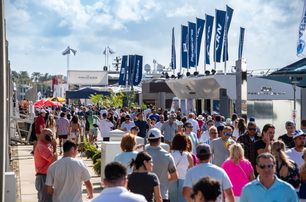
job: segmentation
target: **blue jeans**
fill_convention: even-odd
[[[182,196],[182,192],[184,181],[183,179],[179,179],[175,181],[171,181],[169,185],[169,196],[170,202],[186,202],[186,199]]]

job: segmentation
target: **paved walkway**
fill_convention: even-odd
[[[32,150],[32,145],[20,145],[18,146],[12,146],[12,162],[14,169],[16,173],[17,183],[17,191],[16,189],[17,195],[17,202],[37,202],[37,193],[35,187],[35,176],[34,161],[33,157],[30,153]],[[94,191],[94,197],[98,195],[102,190],[100,182],[101,178],[94,173],[93,167],[92,160],[85,157],[81,157],[78,155],[77,159],[82,159],[87,166],[92,177],[91,181],[93,185]],[[86,197],[86,189],[83,185],[83,201],[90,201]]]

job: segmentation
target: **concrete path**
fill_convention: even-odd
[[[37,193],[35,187],[35,172],[33,155],[29,154],[32,150],[32,145],[20,145],[18,146],[12,146],[12,161],[15,166],[17,182],[16,187],[17,185],[17,191],[16,189],[17,194],[16,199],[17,197],[17,202],[37,202]],[[83,160],[87,166],[92,177],[91,181],[93,185],[94,191],[94,197],[98,195],[102,190],[100,182],[101,178],[94,173],[93,167],[92,160],[85,157],[80,157],[80,153],[76,158]],[[83,185],[83,201],[90,201],[86,197],[86,189]],[[61,158],[61,156],[58,157]]]

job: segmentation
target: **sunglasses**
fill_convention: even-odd
[[[256,128],[248,128],[248,130],[252,131],[256,131]]]
[[[193,128],[193,126],[186,126],[186,128]]]
[[[257,166],[260,167],[258,168],[265,169],[265,168],[272,169],[274,166],[274,164],[265,164],[267,165],[262,164]]]
[[[232,133],[228,133],[224,132],[224,135],[227,136],[232,136]]]

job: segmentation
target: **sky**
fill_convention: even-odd
[[[298,35],[298,27],[301,19],[303,7],[303,0],[165,0],[54,0],[7,0],[5,4],[5,11],[7,30],[7,37],[9,44],[9,58],[12,70],[19,71],[37,72],[53,74],[66,74],[67,68],[67,58],[61,54],[68,45],[77,51],[76,56],[70,55],[70,70],[101,70],[105,64],[105,57],[102,53],[106,46],[117,52],[109,58],[110,65],[114,57],[130,54],[136,54],[143,55],[145,64],[153,65],[153,59],[163,66],[168,67],[171,59],[171,28],[175,27],[177,66],[180,67],[180,33],[181,25],[187,25],[188,20],[195,22],[195,17],[204,18],[205,14],[214,15],[216,9],[225,10],[227,4],[234,9],[229,35],[229,54],[228,69],[235,65],[237,58],[239,35],[239,30],[241,26],[246,29],[245,36],[243,57],[247,60],[248,70],[265,71],[269,69],[281,68],[300,59],[296,55],[296,47]],[[198,70],[203,73],[204,56],[203,43]],[[217,70],[223,69],[224,63],[217,64]],[[214,67],[207,65],[208,70]]]

